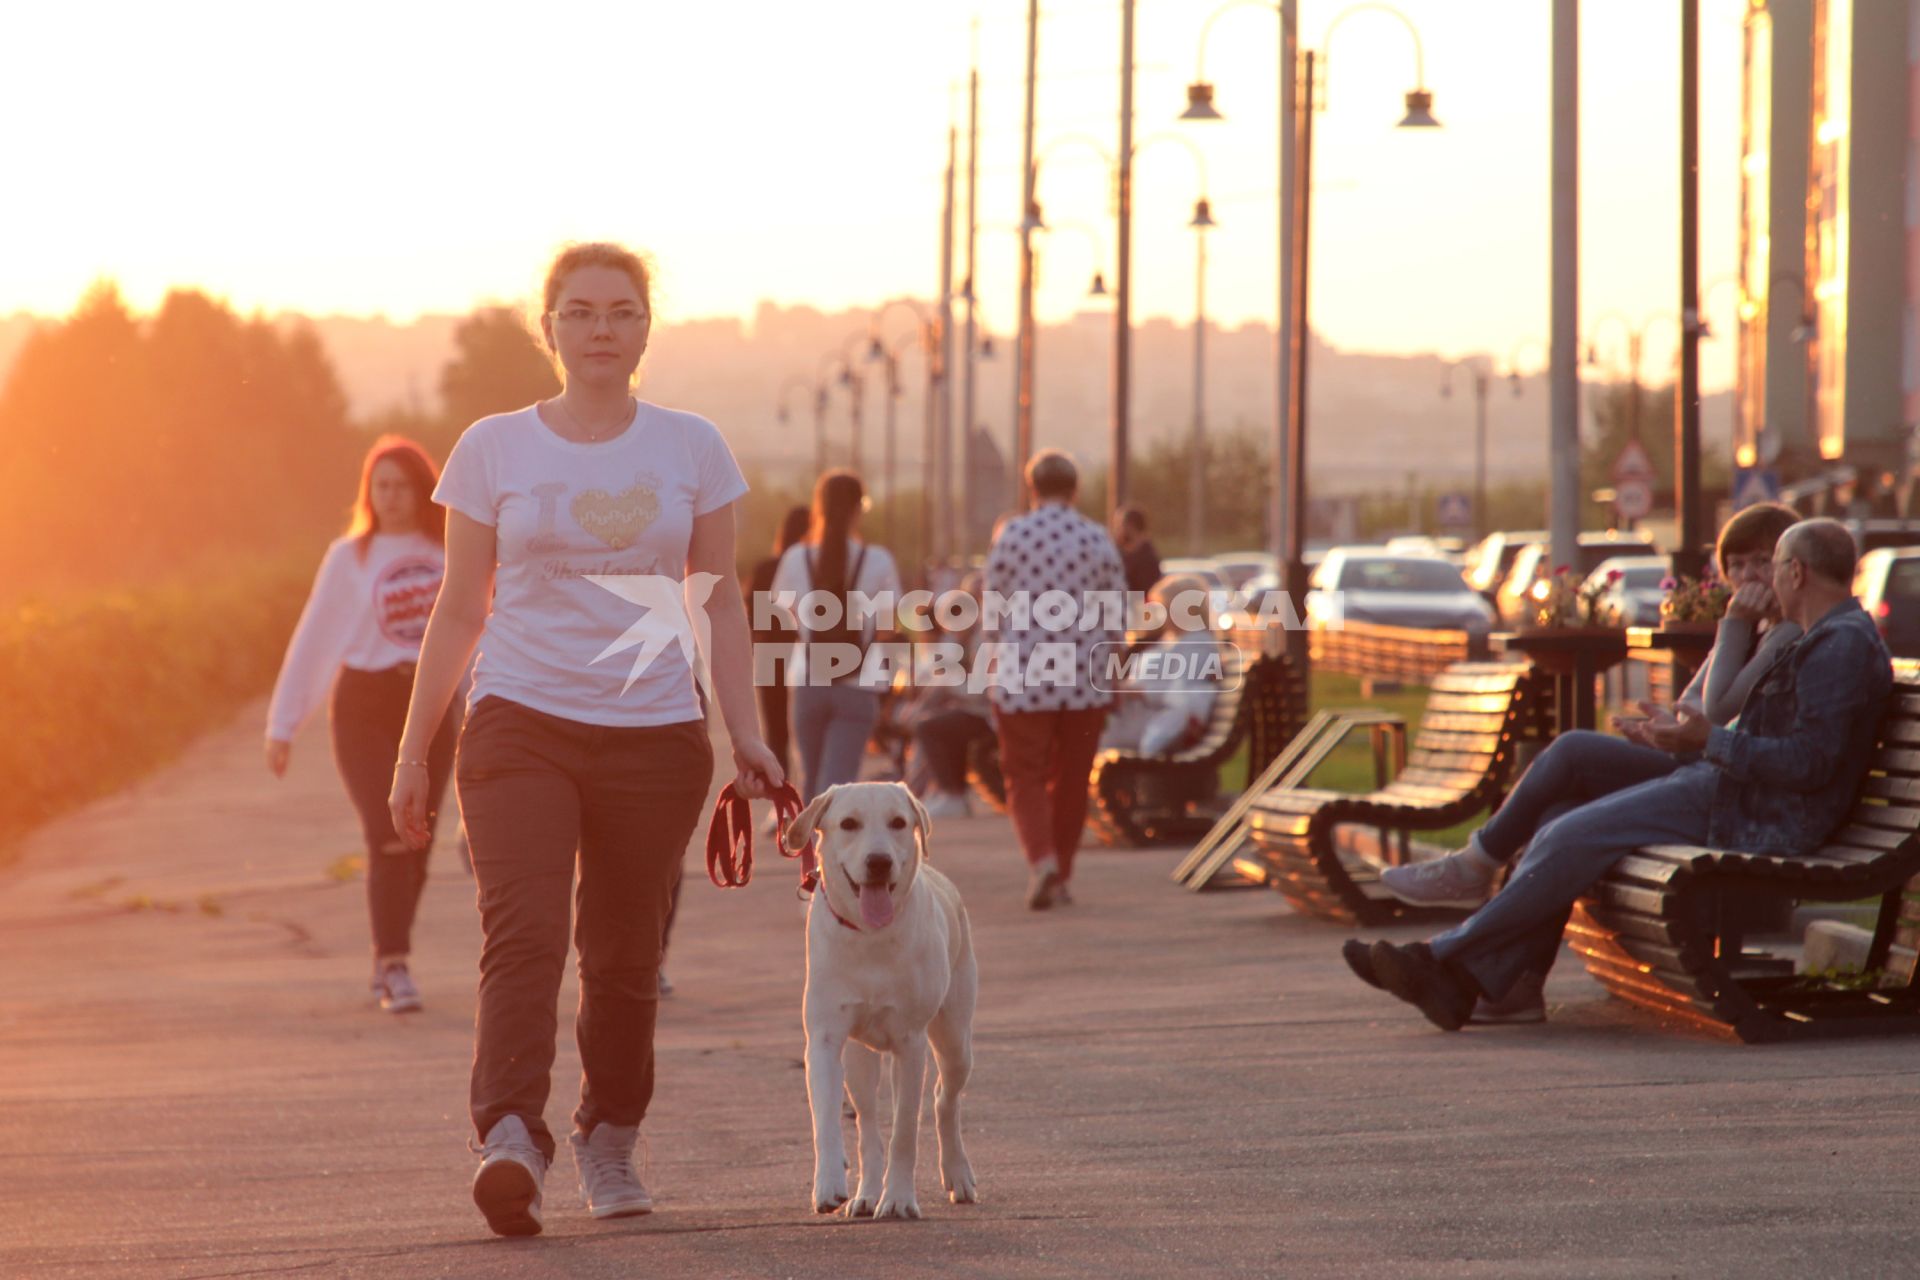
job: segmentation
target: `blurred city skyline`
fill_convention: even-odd
[[[0,106],[41,123],[0,140],[0,161],[41,197],[14,202],[12,247],[0,262],[0,312],[67,313],[91,281],[109,277],[143,311],[174,286],[202,287],[244,311],[415,317],[528,297],[551,250],[567,238],[620,238],[657,257],[662,323],[754,314],[761,301],[833,310],[936,291],[941,177],[948,123],[965,124],[964,86],[975,14],[982,81],[979,282],[985,324],[1004,333],[1014,317],[1024,3],[931,7],[836,0],[807,9],[770,3],[703,6],[561,4],[531,15],[507,5],[333,6],[321,24],[302,11],[228,4],[48,6],[14,15]],[[1399,22],[1364,10],[1342,25],[1330,52],[1326,110],[1316,121],[1314,303],[1316,332],[1344,350],[1513,354],[1547,327],[1548,5],[1537,0],[1400,0],[1420,36],[1440,132],[1393,129],[1414,74],[1412,45]],[[1184,148],[1149,141],[1176,132],[1202,149],[1218,229],[1209,233],[1208,320],[1228,326],[1272,322],[1277,21],[1247,5],[1215,22],[1204,62],[1224,123],[1176,124],[1212,1],[1142,0],[1136,35],[1135,317],[1192,318],[1194,163]],[[1582,316],[1604,345],[1620,338],[1599,316],[1672,313],[1677,294],[1678,18],[1662,0],[1582,6]],[[1118,0],[1063,0],[1043,7],[1039,55],[1040,199],[1056,231],[1040,240],[1039,317],[1057,323],[1082,309],[1093,269],[1112,270],[1109,172],[1089,140],[1111,153],[1117,143]],[[1741,0],[1705,0],[1702,24],[1703,288],[1735,270]],[[1302,44],[1317,47],[1345,0],[1300,0]],[[1731,382],[1730,342],[1702,349],[1706,386]],[[1651,334],[1646,369],[1656,380],[1671,359],[1670,324]],[[1708,320],[1729,333],[1735,290],[1707,291]]]

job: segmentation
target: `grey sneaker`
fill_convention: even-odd
[[[935,791],[926,798],[924,806],[930,818],[966,818],[971,816],[971,806],[965,794],[941,791]]]
[[[535,1144],[521,1116],[505,1116],[492,1127],[479,1151],[483,1159],[473,1182],[472,1195],[494,1233],[503,1236],[526,1236],[539,1234],[542,1229],[542,1185],[548,1162]]]
[[[411,977],[408,967],[403,963],[390,963],[382,969],[379,979],[380,1005],[383,1010],[396,1014],[415,1012],[424,1008],[420,992]]]
[[[599,1123],[588,1136],[575,1130],[568,1139],[573,1151],[585,1206],[593,1218],[608,1218],[650,1213],[653,1206],[652,1198],[633,1168],[632,1158],[639,1127]]]
[[[1504,998],[1496,1001],[1483,996],[1478,999],[1469,1021],[1480,1025],[1511,1025],[1540,1023],[1546,1021],[1546,1009],[1544,999],[1544,975],[1529,973],[1518,980]]]
[[[1384,868],[1379,875],[1382,885],[1398,899],[1411,905],[1473,909],[1483,904],[1491,894],[1495,868],[1489,868],[1487,859],[1468,848],[1431,860]]]

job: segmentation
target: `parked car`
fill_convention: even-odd
[[[1387,539],[1384,547],[1389,553],[1397,555],[1412,555],[1443,559],[1459,564],[1464,551],[1461,541],[1456,538],[1421,535],[1403,535]]]
[[[1860,560],[1854,580],[1854,593],[1875,622],[1891,654],[1903,658],[1920,658],[1920,548],[1885,547],[1868,551]]]
[[[1616,626],[1655,626],[1659,624],[1661,606],[1665,593],[1660,585],[1670,571],[1667,558],[1654,556],[1626,556],[1609,558],[1596,567],[1583,584],[1583,589],[1599,587],[1600,593],[1596,602],[1596,614],[1605,621]],[[1615,571],[1621,575],[1611,582],[1607,580]]]
[[[1468,550],[1464,567],[1466,579],[1471,587],[1492,601],[1508,574],[1516,557],[1525,546],[1532,543],[1544,544],[1550,539],[1547,531],[1529,530],[1525,531],[1497,531],[1489,534]]]
[[[1196,576],[1207,583],[1210,604],[1215,617],[1231,614],[1240,603],[1240,594],[1228,585],[1217,562],[1210,557],[1177,557],[1161,560],[1162,577],[1179,574]],[[1230,621],[1223,619],[1224,625],[1231,625]]]
[[[1348,622],[1365,622],[1404,627],[1462,630],[1469,633],[1472,652],[1481,652],[1495,620],[1491,607],[1467,585],[1458,567],[1444,560],[1426,556],[1392,555],[1374,548],[1337,548],[1329,552],[1314,575],[1307,611],[1310,626],[1320,626],[1337,616]]]
[[[1267,596],[1282,589],[1282,576],[1277,566],[1271,570],[1262,572],[1247,580],[1241,587],[1237,596],[1238,607],[1249,612],[1260,610]],[[1329,553],[1329,547],[1310,543],[1303,553],[1302,559],[1311,576]]]
[[[1505,626],[1516,626],[1527,612],[1526,597],[1535,583],[1550,576],[1554,568],[1545,541],[1524,546],[1515,558],[1507,577],[1497,591],[1493,606]],[[1622,554],[1648,554],[1658,550],[1646,533],[1585,532],[1579,535],[1575,562],[1569,567],[1571,575],[1582,581],[1604,560]]]
[[[1920,520],[1906,520],[1890,518],[1871,518],[1867,519],[1849,519],[1844,522],[1852,534],[1859,553],[1863,555],[1876,549],[1920,546]]]
[[[1227,587],[1237,592],[1243,589],[1249,581],[1264,574],[1275,574],[1277,570],[1277,560],[1271,552],[1253,550],[1240,550],[1221,553],[1210,558]]]

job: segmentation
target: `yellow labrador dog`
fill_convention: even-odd
[[[929,1045],[939,1070],[936,1111],[942,1185],[954,1203],[973,1203],[977,1188],[961,1139],[960,1102],[972,1065],[971,1035],[978,980],[967,915],[955,885],[927,862],[928,813],[907,788],[898,783],[856,783],[832,787],[808,804],[784,833],[787,849],[797,852],[816,831],[820,833],[820,882],[809,907],[804,1012],[806,1067],[816,1158],[812,1195],[815,1212],[860,1216],[920,1218],[914,1183],[920,1111]],[[850,1200],[840,1117],[843,1087],[856,1109],[860,1155],[858,1189]],[[892,1133],[884,1164],[877,1104],[881,1054],[891,1057],[893,1101]]]

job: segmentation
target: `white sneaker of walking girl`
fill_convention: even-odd
[[[650,1213],[653,1206],[652,1198],[633,1168],[632,1158],[639,1126],[624,1126],[602,1123],[595,1126],[590,1136],[574,1131],[569,1139],[576,1163],[584,1205],[594,1218],[609,1218]]]
[[[400,1014],[420,1011],[424,1007],[421,993],[411,977],[406,963],[394,962],[383,967],[378,980],[381,1008],[389,1013]]]
[[[521,1116],[505,1116],[490,1129],[480,1150],[482,1161],[472,1185],[472,1196],[495,1233],[504,1236],[526,1236],[539,1234],[542,1228],[543,1181],[548,1162],[534,1142]]]

